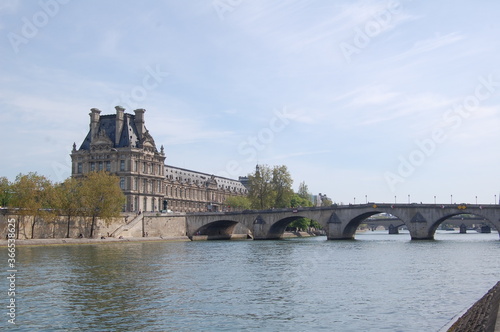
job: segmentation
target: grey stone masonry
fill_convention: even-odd
[[[498,314],[500,299],[500,282],[496,282],[498,283],[485,295],[478,301],[447,330],[450,332],[491,332],[498,331],[495,327]]]

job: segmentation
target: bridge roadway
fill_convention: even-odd
[[[247,210],[239,212],[219,212],[191,213],[186,215],[187,234],[191,239],[198,234],[208,239],[230,239],[234,229],[238,223],[249,229],[254,240],[281,239],[287,225],[299,218],[309,218],[318,222],[325,230],[328,240],[336,240],[353,239],[358,226],[371,216],[381,213],[387,213],[398,218],[407,226],[412,240],[425,240],[434,239],[434,233],[440,224],[451,217],[463,214],[470,214],[483,218],[495,228],[500,231],[500,205],[446,204],[402,204],[370,203],[357,205],[333,205],[329,207],[313,207],[259,210]]]

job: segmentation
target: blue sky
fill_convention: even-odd
[[[499,164],[500,42],[500,3],[493,1],[330,1],[308,0],[273,1],[253,0],[133,1],[84,1],[54,0],[28,1],[2,0],[0,4],[0,132],[2,144],[0,175],[14,179],[17,174],[35,171],[60,182],[70,175],[69,156],[73,142],[80,146],[88,130],[90,108],[100,108],[103,114],[113,114],[115,105],[122,105],[131,114],[135,108],[146,108],[146,125],[158,145],[164,145],[168,164],[234,178],[252,172],[256,164],[287,165],[295,181],[294,189],[304,180],[313,194],[325,193],[336,202],[349,203],[408,201],[421,202],[466,202],[493,203],[500,190]]]

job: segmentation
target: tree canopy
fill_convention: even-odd
[[[18,213],[23,216],[32,216],[31,223],[31,238],[33,238],[35,226],[39,218],[43,218],[47,219],[54,216],[56,212],[52,209],[54,202],[54,187],[51,181],[44,176],[39,175],[35,172],[31,172],[25,175],[20,174],[16,177],[15,182],[11,185],[12,197],[9,204],[18,208]]]
[[[293,180],[286,166],[282,165],[280,166],[275,166],[272,171],[272,187],[275,192],[275,199],[274,206],[278,208],[289,207],[290,205],[290,201],[294,193],[292,189]]]
[[[4,207],[8,206],[12,196],[11,185],[10,181],[5,177],[0,177],[0,207]]]
[[[258,165],[254,173],[248,175],[249,183],[249,193],[248,198],[252,208],[259,209],[294,207],[311,207],[315,204],[311,201],[312,196],[305,182],[299,184],[298,192],[294,193],[292,188],[293,180],[286,166],[282,165],[270,167],[267,165]],[[288,225],[302,230],[307,230],[311,227],[318,228],[322,228],[318,223],[310,219],[304,218],[299,218]],[[324,195],[323,204],[328,204]]]
[[[251,207],[251,203],[250,201],[247,197],[243,196],[231,196],[227,198],[226,199],[224,203],[224,204],[231,209],[242,210],[250,209]]]
[[[293,194],[292,186],[293,181],[287,167],[283,165],[275,166],[272,168],[267,165],[258,165],[254,174],[249,174],[249,198],[251,202],[252,208],[263,209],[289,207],[290,205],[290,200]]]
[[[248,195],[251,202],[252,208],[259,209],[266,209],[270,208],[274,205],[275,195],[276,195],[272,187],[271,180],[272,182],[272,170],[266,165],[261,166],[257,166],[255,173],[248,175],[249,191]]]
[[[119,185],[119,179],[115,176],[105,172],[93,172],[80,179],[70,178],[59,184],[54,184],[44,176],[32,172],[27,174],[19,174],[12,184],[5,178],[0,178],[0,201],[3,206],[14,208],[18,216],[31,216],[31,237],[33,238],[36,223],[41,219],[48,221],[58,215],[64,215],[68,217],[67,236],[69,236],[71,217],[80,216],[92,218],[90,226],[90,236],[93,236],[97,217],[108,223],[112,218],[119,216],[126,199]]]
[[[55,207],[59,210],[61,214],[67,216],[67,232],[66,237],[69,237],[70,231],[71,218],[79,215],[83,215],[84,209],[81,193],[82,185],[82,180],[70,177],[60,184],[56,186],[56,196]]]
[[[119,185],[119,178],[106,172],[101,171],[88,173],[82,182],[80,190],[80,195],[82,202],[84,216],[85,215],[92,218],[90,230],[90,237],[93,237],[97,217],[107,222],[110,222],[112,218],[119,216],[125,202],[125,197]]]

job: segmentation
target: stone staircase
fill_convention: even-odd
[[[142,223],[144,216],[144,214],[139,214],[129,222],[117,228],[110,236],[113,237],[117,237],[121,236],[126,237],[133,237],[134,235],[133,233],[137,233],[141,235],[135,235],[137,236],[142,236]]]

